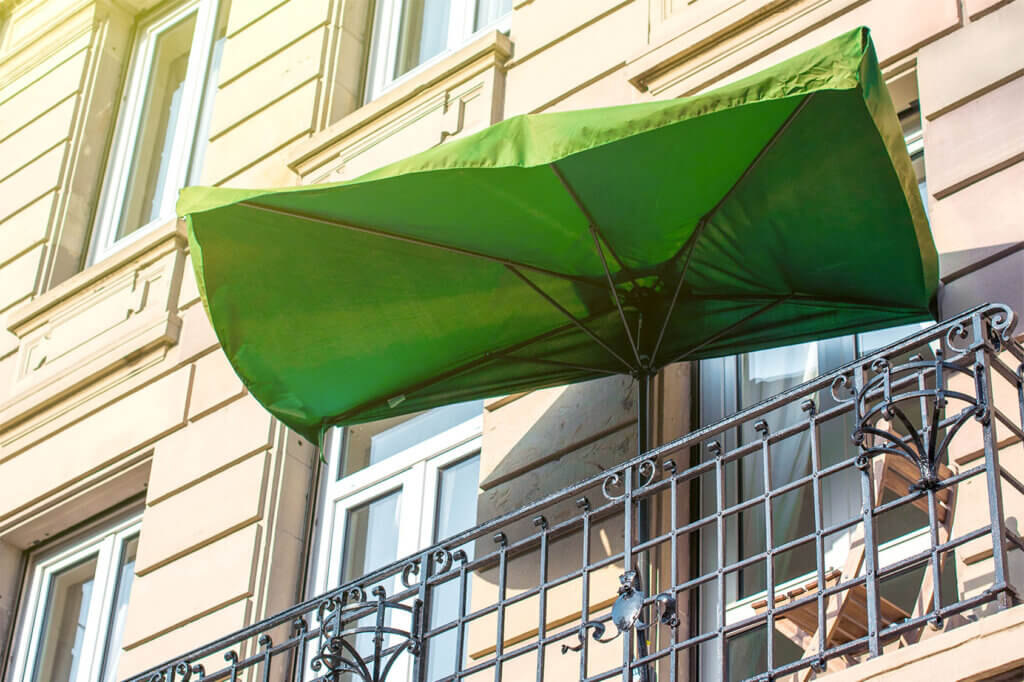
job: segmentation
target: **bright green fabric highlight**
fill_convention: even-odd
[[[675,360],[718,356],[930,318],[937,285],[937,258],[899,125],[866,30],[859,29],[739,82],[690,98],[574,112],[516,117],[344,183],[268,190],[187,187],[177,207],[188,220],[194,265],[205,305],[227,356],[254,396],[286,424],[315,441],[324,423],[356,423],[471,399],[629,371],[638,365],[621,322],[587,220],[557,176],[563,174],[626,269],[605,250],[632,333],[653,369]],[[521,272],[611,347],[609,354],[501,261],[517,262]],[[382,236],[371,231],[465,250],[466,254]],[[674,309],[670,302],[687,259],[686,278]],[[655,354],[657,336],[671,309],[664,339]],[[742,181],[741,175],[775,138]]]

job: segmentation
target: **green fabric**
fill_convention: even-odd
[[[937,287],[937,258],[902,135],[866,29],[859,29],[753,76],[701,96],[566,113],[519,116],[344,183],[266,190],[189,187],[182,192],[177,211],[187,217],[195,269],[205,305],[227,357],[254,396],[286,424],[315,441],[325,425],[368,421],[459,401],[666,365],[674,361],[723,355],[928,319]],[[603,252],[642,360],[637,361],[606,280]],[[609,352],[522,279],[524,275],[609,347]],[[570,185],[605,241],[598,252],[586,215],[558,176]],[[671,300],[683,272],[685,276],[674,308]],[[656,342],[667,316],[664,340]]]

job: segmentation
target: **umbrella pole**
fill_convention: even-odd
[[[640,372],[637,377],[638,383],[638,400],[637,443],[639,456],[650,449],[650,428],[651,393],[653,374],[648,372]],[[641,544],[651,537],[650,521],[650,501],[643,497],[637,503],[637,539]],[[650,560],[649,549],[638,558],[638,572],[648,591],[653,589],[652,563]],[[637,632],[637,652],[639,659],[648,655],[647,636],[646,632]],[[650,682],[652,678],[651,671],[647,665],[636,671],[637,682]]]

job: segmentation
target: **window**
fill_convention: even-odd
[[[512,10],[512,0],[381,0],[377,5],[374,21],[373,43],[367,81],[367,100],[374,99],[425,64],[467,42],[477,32],[500,27],[500,22]]]
[[[909,70],[892,78],[887,85],[901,124],[905,141],[918,182],[918,186],[924,209],[928,211],[928,201],[924,159],[924,140],[921,111],[919,103],[916,70]]]
[[[30,560],[26,590],[27,597],[21,612],[22,622],[13,678],[16,682],[36,682],[115,681],[127,606],[133,580],[140,520],[136,515],[82,541],[34,554]]]
[[[328,446],[328,479],[324,485],[314,588],[318,594],[356,579],[416,551],[476,525],[483,401],[473,401],[333,431]],[[457,616],[452,610],[459,600],[438,598],[435,591],[430,618],[434,624],[449,622]],[[434,655],[429,676],[431,680],[443,675],[443,657]],[[359,650],[372,650],[372,641],[367,634],[355,642]],[[391,675],[398,681],[407,673],[401,658]],[[393,580],[382,584],[390,595],[400,587]],[[462,549],[472,558],[471,543]],[[445,646],[443,637],[431,647]],[[446,644],[454,652],[452,641]]]
[[[921,113],[918,100],[914,100],[909,107],[899,112],[899,117],[903,130],[908,151],[918,182],[918,188],[926,214],[929,210],[924,158],[924,142]]]
[[[191,0],[151,18],[139,26],[131,63],[94,228],[89,263],[94,262],[174,217],[177,193],[182,186],[198,181],[205,153],[212,113],[212,102],[225,41],[218,19],[220,3],[216,0]]]
[[[917,332],[927,325],[913,324],[700,362],[700,408],[702,424],[711,424]],[[921,551],[928,540],[927,516],[910,506],[878,521],[879,560],[885,566]],[[773,546],[778,547],[815,531],[810,487],[806,485],[773,498]],[[764,507],[755,505],[726,519],[726,563],[737,563],[766,550]],[[833,526],[860,514],[862,495],[857,471],[850,468],[822,479],[823,527]],[[727,621],[736,622],[755,615],[752,603],[765,598],[767,587],[764,561],[757,561],[747,568],[728,573],[726,581]],[[799,436],[783,439],[773,445],[770,477],[775,487],[811,474],[811,445],[807,431]],[[759,456],[749,456],[725,466],[725,505],[732,506],[765,495],[763,463]],[[773,562],[776,595],[815,580],[816,559],[814,543],[805,543],[776,555]],[[822,469],[855,457],[857,450],[849,438],[854,428],[852,415],[820,423],[818,434]],[[754,675],[766,665],[764,633],[757,633],[730,644],[730,669],[734,678]],[[842,568],[850,551],[851,529],[824,537],[825,571]],[[800,421],[802,414],[800,402],[789,402],[764,416],[771,427],[777,428]],[[722,447],[729,450],[761,439],[748,422],[722,439]],[[715,512],[713,482],[709,478],[700,490],[702,517]],[[703,627],[714,629],[717,614],[711,593],[707,593],[708,606],[702,611]],[[816,399],[819,412],[835,406],[829,391],[820,391]],[[703,554],[701,574],[714,569],[714,551]],[[789,641],[779,635],[776,640],[777,655],[785,654]],[[700,537],[710,547],[716,546],[711,528]],[[704,661],[706,677],[714,679],[713,662]],[[903,596],[912,602],[917,593],[909,583]]]

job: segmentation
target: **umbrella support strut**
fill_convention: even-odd
[[[652,385],[654,374],[646,371],[637,373],[638,391],[638,411],[637,434],[638,456],[650,450],[650,438],[651,422],[650,417]],[[637,539],[640,544],[645,542],[651,537],[650,501],[645,498],[637,502]],[[653,590],[653,573],[649,550],[638,556],[638,567],[642,582],[648,589]],[[646,658],[648,653],[647,631],[636,631],[637,658]],[[645,665],[643,667],[635,669],[632,678],[637,682],[654,682],[651,666]],[[626,563],[631,564],[630,557],[626,556]],[[630,566],[626,565],[626,570],[630,571]]]

